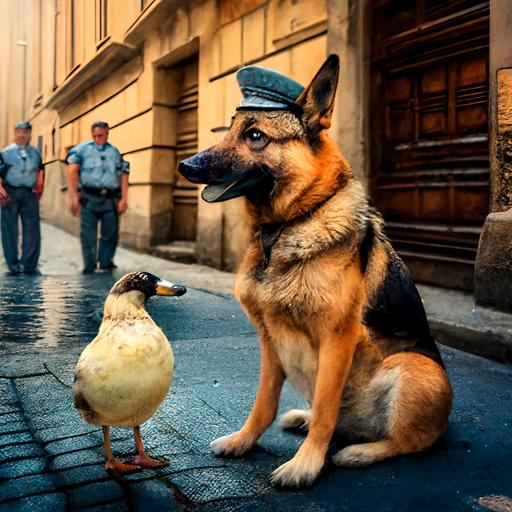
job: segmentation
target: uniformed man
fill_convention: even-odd
[[[84,265],[83,274],[93,273],[97,269],[107,271],[115,268],[113,260],[119,237],[119,218],[127,209],[129,163],[124,160],[117,148],[108,142],[109,128],[107,122],[97,121],[91,126],[92,141],[81,143],[70,150],[67,159],[69,170],[70,211],[75,216],[80,215],[80,235]],[[100,226],[100,236],[98,245],[98,222]]]
[[[38,150],[29,144],[31,136],[31,124],[27,122],[16,123],[14,130],[14,143],[1,150],[0,173],[1,235],[5,260],[11,274],[16,275],[22,272],[29,274],[39,273],[37,268],[41,246],[39,207],[38,199],[41,197],[43,185],[43,168],[41,156]],[[20,261],[18,250],[18,217],[21,217],[22,231],[22,252]]]

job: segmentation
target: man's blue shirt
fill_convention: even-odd
[[[75,146],[69,151],[67,159],[68,164],[80,164],[80,184],[85,187],[98,189],[105,188],[112,190],[119,189],[121,184],[121,176],[123,172],[129,173],[129,163],[123,159],[118,149],[108,142],[102,146],[97,145],[94,141],[88,141]]]
[[[23,187],[32,188],[36,186],[39,170],[43,168],[41,155],[35,147],[29,145],[21,146],[14,143],[1,150],[1,154],[2,158],[8,168],[6,176],[4,180],[6,184],[15,187]]]

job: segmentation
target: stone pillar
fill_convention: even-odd
[[[330,133],[335,140],[357,176],[363,183],[367,182],[369,167],[367,144],[369,139],[368,126],[369,54],[370,39],[368,14],[370,9],[368,0],[328,0],[328,37],[327,46],[328,54],[335,53],[340,57],[340,78],[337,93],[333,123]]]
[[[512,22],[512,5],[509,0],[490,0],[490,17],[489,114],[491,201],[491,213],[487,216],[480,240],[475,269],[474,290],[476,303],[512,312],[512,38],[509,33]]]

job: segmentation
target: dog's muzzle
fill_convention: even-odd
[[[216,169],[211,155],[207,150],[181,161],[178,167],[179,172],[187,179],[194,183],[200,183],[208,185],[203,190],[201,195],[204,200],[209,203],[220,202],[244,195],[263,182],[273,180],[273,177],[261,167],[255,167],[248,170],[240,171],[233,170],[229,171],[223,170],[220,172]]]

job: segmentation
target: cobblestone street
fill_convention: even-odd
[[[454,405],[447,434],[427,453],[392,460],[361,470],[340,469],[329,463],[313,488],[281,492],[271,487],[267,478],[272,469],[292,456],[304,438],[302,434],[282,431],[276,424],[262,437],[255,450],[241,460],[216,458],[209,452],[209,441],[240,428],[252,404],[258,381],[258,340],[231,292],[234,276],[197,265],[178,264],[123,249],[118,250],[116,275],[82,276],[78,239],[46,224],[43,228],[42,276],[6,277],[3,257],[0,263],[0,505],[1,512],[20,511],[108,510],[303,511],[417,511],[512,510],[495,506],[500,503],[512,508],[512,368],[448,348],[442,350],[454,390]],[[180,298],[153,298],[147,309],[169,338],[174,350],[176,365],[172,390],[157,414],[140,429],[149,454],[170,460],[170,465],[165,469],[140,471],[123,479],[111,479],[105,471],[101,430],[86,424],[74,408],[71,388],[74,366],[81,351],[97,333],[105,297],[114,280],[129,270],[145,270],[188,287],[188,293]],[[112,429],[114,453],[123,459],[135,454],[131,430]],[[279,412],[302,404],[295,392],[286,385]],[[341,440],[334,440],[332,450],[339,449]]]

